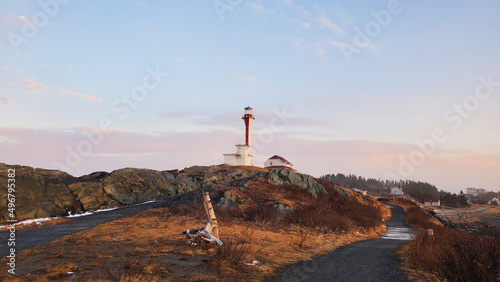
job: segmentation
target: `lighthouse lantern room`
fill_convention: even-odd
[[[224,164],[235,165],[253,166],[253,157],[255,157],[251,155],[251,126],[254,119],[253,113],[253,109],[250,107],[246,107],[242,118],[244,121],[246,130],[245,131],[245,144],[236,145],[237,150],[236,154],[224,154]]]

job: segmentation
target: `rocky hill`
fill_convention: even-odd
[[[116,170],[110,173],[106,172],[97,172],[80,177],[75,177],[61,171],[42,169],[16,165],[7,165],[0,162],[0,183],[7,183],[7,170],[14,167],[16,171],[16,215],[18,220],[64,215],[70,212],[78,212],[134,204],[152,200],[162,200],[200,188],[209,189],[225,187],[247,187],[253,183],[266,183],[279,186],[290,185],[306,190],[314,196],[326,193],[325,188],[310,176],[283,170],[270,170],[254,167],[233,167],[225,165],[209,166],[194,166],[181,170],[159,171],[147,169],[127,168]],[[7,205],[7,189],[0,189],[0,207],[2,211],[0,221],[8,220]],[[219,199],[224,203],[228,204],[235,200],[227,190]],[[287,208],[279,205],[278,208]]]

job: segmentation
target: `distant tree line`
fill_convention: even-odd
[[[424,182],[408,180],[394,181],[396,180],[385,180],[370,178],[365,178],[361,176],[357,176],[353,174],[345,175],[341,173],[335,174],[328,174],[321,177],[321,178],[349,188],[356,188],[369,191],[367,192],[382,194],[387,194],[391,192],[391,188],[396,187],[401,187],[404,193],[416,199],[421,202],[428,198],[438,198],[439,194],[438,190],[434,185]]]
[[[471,202],[481,204],[486,204],[495,197],[499,197],[500,192],[493,192],[491,191],[480,194],[476,196],[469,196],[460,191],[459,194],[447,192],[442,190],[438,192],[438,190],[434,185],[424,182],[408,180],[394,181],[396,180],[385,180],[370,178],[366,178],[352,174],[346,175],[340,173],[335,174],[327,174],[320,177],[321,178],[332,182],[336,184],[350,188],[356,188],[366,190],[371,193],[384,194],[389,194],[392,187],[401,187],[404,193],[414,198],[423,203],[425,199],[433,198],[434,199],[440,199],[442,205],[453,207],[463,207],[468,206],[468,202]],[[491,204],[500,204],[495,202],[494,202]]]
[[[458,195],[454,193],[452,195],[452,193],[441,190],[439,193],[439,197],[441,202],[441,206],[456,207],[464,207],[468,206],[468,201],[466,196],[461,190]]]
[[[488,191],[481,193],[480,193],[477,195],[468,195],[468,201],[477,204],[488,204],[490,201],[491,200],[496,197],[497,199],[500,195],[500,193],[499,192]]]

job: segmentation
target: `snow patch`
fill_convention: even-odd
[[[38,225],[42,225],[42,222],[46,221],[50,221],[54,219],[56,219],[59,217],[46,217],[48,218],[43,218],[31,219],[18,222],[14,224],[14,226],[25,225],[29,225],[35,223]],[[3,228],[13,226],[11,225],[0,225],[0,228]]]
[[[412,230],[409,228],[389,228],[388,232],[384,233],[382,237],[380,237],[384,239],[397,240],[411,240],[413,236]]]
[[[71,214],[71,212],[67,212],[70,214],[65,218],[72,218],[86,216],[91,215],[95,213],[109,211],[117,209],[118,208],[107,208],[109,209],[104,209],[98,210],[91,212],[86,212],[78,214]]]

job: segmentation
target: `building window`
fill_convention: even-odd
[[[270,165],[272,165],[272,162],[270,162]]]

